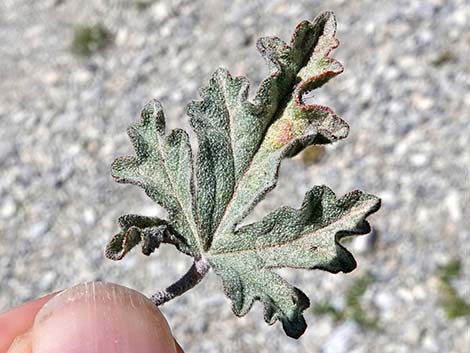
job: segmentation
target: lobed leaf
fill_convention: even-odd
[[[337,200],[333,192],[327,186],[317,186],[307,193],[300,209],[284,207],[273,212],[260,221],[241,228],[225,243],[211,249],[208,260],[218,275],[222,277],[227,295],[232,299],[234,312],[238,315],[244,315],[256,299],[260,299],[265,305],[265,310],[272,314],[265,318],[268,323],[272,323],[273,317],[280,319],[287,334],[296,337],[300,336],[305,328],[304,320],[300,313],[308,306],[303,293],[298,289],[291,286],[271,270],[277,268],[289,267],[309,269],[319,268],[333,273],[351,271],[357,266],[354,258],[339,242],[343,236],[355,234],[367,234],[371,229],[365,218],[380,208],[380,200],[374,196],[357,191],[352,192]]]
[[[261,38],[257,43],[258,49],[270,66],[271,74],[262,81],[252,102],[248,98],[249,84],[245,77],[233,77],[224,69],[217,70],[200,94],[202,99],[189,103],[187,111],[198,142],[197,158],[193,161],[188,135],[183,130],[175,129],[166,136],[164,116],[160,104],[154,100],[144,107],[140,121],[127,130],[136,151],[136,157],[120,157],[112,165],[112,175],[117,181],[141,186],[152,199],[168,210],[170,220],[129,215],[120,218],[121,231],[108,244],[106,256],[117,261],[140,242],[145,255],[151,254],[162,243],[174,244],[181,252],[194,257],[194,264],[179,281],[152,296],[152,300],[159,305],[181,294],[198,283],[211,267],[221,277],[225,292],[231,300],[234,313],[239,316],[245,315],[257,299],[263,303],[265,321],[270,324],[280,320],[287,335],[298,338],[307,327],[302,312],[310,305],[307,295],[284,280],[273,269],[288,267],[325,270],[334,273],[352,271],[356,265],[354,258],[340,243],[342,236],[368,233],[370,228],[365,218],[380,208],[380,199],[357,190],[337,199],[327,186],[317,186],[307,193],[300,209],[282,207],[257,222],[239,228],[240,223],[260,200],[276,185],[281,159],[293,156],[309,145],[332,143],[347,136],[350,127],[329,108],[303,102],[305,92],[318,88],[343,71],[342,65],[328,55],[337,46],[335,17],[331,12],[324,12],[312,22],[304,21],[298,25],[288,45],[277,37]]]
[[[236,183],[253,157],[264,134],[265,127],[261,120],[254,114],[253,105],[247,100],[249,85],[248,81],[242,77],[232,78],[226,70],[220,69],[214,73],[210,81],[209,86],[201,91],[202,101],[194,101],[188,105],[188,114],[191,118],[190,122],[198,138],[199,148],[197,163],[197,190],[196,194],[198,218],[200,222],[205,251],[210,245],[211,237],[224,211],[226,206],[233,194]]]
[[[129,183],[142,187],[150,198],[168,210],[171,225],[188,249],[192,249],[190,255],[195,256],[201,251],[198,243],[197,228],[194,215],[192,172],[192,156],[188,135],[184,130],[176,129],[165,137],[165,124],[164,117],[160,103],[154,100],[146,105],[142,111],[141,122],[131,125],[127,131],[136,152],[136,157],[127,156],[116,159],[113,164],[111,174],[118,183]]]
[[[258,112],[254,115],[245,115],[244,119],[250,119],[266,127],[261,138],[256,139],[260,142],[252,159],[236,182],[225,206],[211,241],[217,243],[222,238],[229,235],[251,210],[276,184],[280,162],[283,158],[293,156],[309,145],[316,144],[330,143],[346,137],[349,129],[347,124],[333,113],[329,108],[317,105],[307,105],[302,102],[302,95],[307,91],[320,87],[331,78],[343,71],[342,66],[335,60],[327,57],[332,49],[339,45],[335,36],[336,22],[332,12],[326,12],[315,19],[313,23],[304,20],[298,25],[289,46],[277,38],[263,38],[258,41],[258,48],[263,56],[270,62],[274,72],[262,82],[256,94],[253,111]],[[218,146],[214,144],[212,150],[217,150]],[[252,134],[257,134],[258,128]],[[211,175],[217,175],[216,170]]]

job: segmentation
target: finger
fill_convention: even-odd
[[[176,353],[184,353],[183,349],[182,348],[176,340],[175,338]]]
[[[32,346],[31,333],[29,330],[28,332],[22,335],[15,338],[7,353],[32,353]]]
[[[14,339],[18,336],[23,334],[31,328],[35,317],[40,308],[56,294],[55,293],[27,303],[12,309],[4,313],[0,314],[0,353],[6,352]]]
[[[103,352],[112,353],[132,353],[136,352],[147,353],[176,353],[175,343],[166,320],[156,306],[147,298],[138,292],[131,289],[113,284],[97,283],[88,283],[76,286],[61,293],[46,304],[39,312],[35,320],[32,333],[32,347],[34,353],[99,353]]]

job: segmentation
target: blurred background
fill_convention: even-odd
[[[137,118],[143,103],[155,97],[163,103],[169,127],[190,128],[184,106],[197,97],[197,89],[207,84],[210,74],[221,65],[236,75],[245,75],[251,80],[251,93],[269,72],[254,46],[259,36],[276,35],[288,41],[297,23],[330,8],[337,15],[340,46],[332,55],[345,65],[345,71],[309,98],[331,107],[352,126],[349,138],[324,149],[316,148],[283,163],[278,187],[256,208],[250,219],[257,219],[282,204],[298,207],[306,191],[316,184],[327,184],[339,195],[358,188],[383,198],[382,210],[370,218],[374,232],[346,243],[359,263],[354,273],[335,275],[319,271],[281,270],[281,274],[311,297],[312,305],[305,313],[309,328],[298,341],[285,337],[279,324],[270,327],[263,322],[261,305],[257,305],[241,320],[233,315],[218,278],[212,273],[192,291],[162,307],[178,340],[188,352],[299,352],[304,353],[470,352],[470,175],[470,4],[467,0],[391,1],[364,0],[298,1],[142,0],[0,0],[0,310],[82,281],[109,280],[150,294],[172,283],[189,268],[191,260],[167,245],[148,258],[135,251],[117,264],[104,258],[102,249],[118,228],[116,218],[125,213],[165,216],[137,187],[115,184],[110,176],[110,164],[116,156],[133,153],[124,129]]]

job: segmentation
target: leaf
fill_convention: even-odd
[[[200,94],[202,100],[189,103],[187,111],[198,141],[197,157],[193,160],[188,135],[178,128],[166,135],[164,118],[160,104],[153,100],[143,109],[141,122],[130,126],[128,133],[136,151],[136,157],[119,157],[112,166],[112,175],[119,182],[140,185],[152,199],[168,210],[169,220],[131,215],[120,218],[121,231],[109,242],[106,253],[109,258],[120,259],[138,243],[143,242],[143,251],[147,256],[163,243],[173,244],[182,252],[194,258],[194,264],[180,280],[151,297],[158,306],[182,293],[198,283],[211,267],[221,278],[225,292],[231,300],[234,313],[239,316],[245,315],[257,299],[263,303],[265,321],[270,324],[280,320],[287,335],[298,338],[307,327],[302,312],[310,305],[307,296],[281,278],[273,269],[287,267],[325,270],[333,273],[352,271],[356,265],[354,258],[339,242],[346,235],[364,234],[371,231],[365,217],[378,210],[381,201],[375,196],[354,191],[338,199],[327,186],[316,186],[307,194],[300,209],[281,207],[258,222],[240,227],[240,223],[260,200],[276,185],[281,160],[294,155],[310,145],[332,143],[347,136],[349,126],[329,108],[303,102],[303,94],[320,87],[330,79],[343,71],[341,64],[327,55],[339,44],[335,37],[336,23],[333,13],[325,11],[312,22],[304,21],[298,25],[289,45],[275,37],[261,38],[256,45],[271,67],[271,74],[262,81],[252,102],[248,97],[249,83],[245,77],[233,77],[224,69],[217,70]]]
[[[289,207],[283,207],[271,213],[259,222],[242,227],[216,248],[211,249],[208,261],[224,282],[226,293],[233,301],[233,310],[235,314],[241,316],[247,313],[255,300],[259,299],[265,304],[265,320],[272,324],[276,319],[280,319],[287,334],[293,337],[299,337],[305,329],[306,325],[301,313],[310,304],[304,293],[290,285],[275,273],[271,269],[286,267],[312,269],[319,268],[333,273],[352,271],[356,266],[356,262],[350,253],[339,244],[340,239],[347,235],[368,233],[370,229],[369,224],[363,220],[378,209],[380,203],[376,197],[357,191],[352,192],[338,200],[330,189],[325,186],[317,186],[307,193],[301,208],[297,210]]]
[[[133,248],[141,242],[143,242],[142,247],[142,252],[146,255],[150,255],[162,242],[174,244],[181,252],[190,253],[192,249],[188,249],[186,244],[176,237],[171,227],[167,222],[156,217],[148,217],[131,214],[119,217],[119,223],[122,231],[116,234],[108,244],[105,251],[106,257],[115,260],[120,260]]]
[[[150,198],[168,210],[170,221],[185,249],[190,249],[187,254],[193,256],[198,255],[197,236],[197,228],[194,217],[194,209],[192,193],[192,154],[187,133],[180,129],[173,130],[169,135],[165,136],[165,124],[164,117],[160,103],[156,101],[151,101],[143,108],[141,116],[142,122],[131,125],[128,129],[128,134],[136,152],[137,157],[121,157],[115,160],[112,166],[112,175],[117,182],[134,184],[142,187]]]

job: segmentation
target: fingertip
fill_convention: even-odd
[[[32,327],[35,317],[40,308],[57,293],[54,293],[38,299],[31,301],[0,314],[0,352],[6,352],[11,345],[14,338],[22,335]]]
[[[155,305],[147,298],[138,292],[128,288],[113,284],[97,282],[92,282],[75,286],[59,294],[45,305],[39,312],[35,320],[32,336],[33,353],[92,353],[105,352],[109,353],[118,352],[129,353],[133,352],[152,353],[173,353],[177,352],[170,329],[164,317]]]

